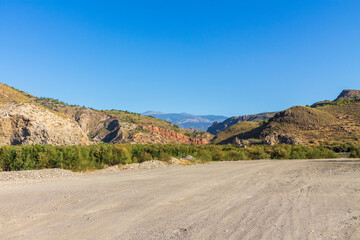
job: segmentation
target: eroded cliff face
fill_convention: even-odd
[[[123,122],[119,121],[118,119],[111,116],[110,116],[104,121],[99,122],[95,130],[90,136],[93,140],[108,143],[127,143],[131,142],[130,139],[131,134],[137,129],[136,125],[131,123]]]
[[[148,125],[150,126],[142,126],[144,132],[140,132],[139,134],[135,134],[134,139],[134,140],[138,142],[147,141],[149,137],[150,138],[152,142],[153,141],[161,143],[169,143],[173,142],[180,143],[190,143],[189,137],[186,136],[180,133],[179,133],[164,129],[154,126]]]
[[[116,110],[106,111],[108,110],[100,111],[84,107],[69,105],[55,99],[47,98],[38,98],[30,94],[25,93],[0,83],[0,145],[38,144],[67,145],[77,145],[101,142],[110,143],[173,143],[202,144],[209,143],[207,134],[200,134],[192,136],[201,136],[201,138],[191,138],[185,135],[188,133],[184,130],[178,131],[175,126],[167,122],[160,120],[125,111]],[[188,132],[189,136],[192,134]]]
[[[143,132],[135,133],[132,140],[138,143],[170,143],[193,144],[206,144],[210,143],[211,137],[211,136],[206,134],[207,138],[192,138],[185,135],[181,133],[176,132],[165,129],[160,128],[155,126],[150,125],[148,126],[142,126],[143,130],[146,130]]]
[[[34,103],[28,102],[29,103],[9,102],[0,105],[0,145],[37,144],[69,145],[78,145],[91,144],[85,132],[81,129],[77,123],[70,118],[60,115]]]
[[[116,117],[101,112],[86,108],[78,107],[66,107],[57,109],[55,110],[66,115],[75,120],[86,134],[95,142],[116,143],[138,143],[142,144],[171,143],[194,144],[209,144],[212,137],[210,134],[205,134],[205,138],[191,138],[181,133],[151,125],[142,125],[121,121]]]
[[[61,108],[58,108],[55,110],[65,115],[70,117],[76,121],[84,132],[89,135],[93,135],[94,133],[98,128],[99,123],[103,122],[110,118],[111,117],[107,115],[98,111],[93,110],[88,108],[78,107],[65,107]]]
[[[360,97],[360,90],[346,89],[344,90],[343,90],[340,94],[334,101],[346,100],[355,99],[359,99]]]

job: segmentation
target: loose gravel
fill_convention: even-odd
[[[150,170],[131,170],[93,175],[86,173],[73,177],[44,180],[40,183],[28,182],[16,184],[0,184],[0,240],[24,239],[29,240],[107,239],[148,240],[167,239],[171,240],[212,239],[240,239],[244,240],[291,239],[317,239],[332,240],[337,239],[360,240],[360,164],[359,160],[258,160],[250,161],[218,162],[181,167],[172,166],[165,168]]]
[[[78,174],[76,173],[68,170],[60,169],[45,169],[43,170],[34,170],[16,171],[4,172],[0,172],[0,182],[2,181],[11,182],[9,181],[24,180],[36,180],[54,178],[62,177],[67,176],[72,176]]]
[[[11,182],[21,180],[35,180],[50,179],[62,177],[73,176],[83,174],[103,174],[125,170],[149,169],[162,168],[168,167],[170,165],[190,165],[191,163],[189,160],[173,158],[167,163],[163,161],[155,160],[146,161],[141,163],[135,163],[123,165],[119,165],[111,166],[110,167],[92,172],[73,172],[68,170],[60,169],[54,169],[34,170],[16,171],[12,171],[0,172],[0,182]]]

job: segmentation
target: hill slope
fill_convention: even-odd
[[[35,102],[25,94],[6,85],[0,83],[0,145],[33,144],[75,145],[82,144],[89,144],[90,142],[87,136],[78,125],[77,123],[70,118],[46,108],[40,105]]]
[[[355,99],[359,99],[360,97],[360,90],[358,90],[344,89],[340,94],[334,101],[328,100],[320,101],[315,103],[310,106],[314,108],[316,108],[315,107],[327,105],[333,102],[343,101]]]
[[[207,132],[195,133],[181,129],[169,122],[138,114],[125,111],[115,110],[98,110],[67,104],[58,100],[50,98],[40,98],[10,87],[4,84],[0,84],[0,145],[19,144],[43,144],[66,145],[89,144],[93,142],[120,143],[174,143],[197,144],[205,144],[209,143],[213,136]]]
[[[300,143],[307,144],[313,144],[325,142],[332,142],[337,141],[341,142],[350,141],[356,141],[360,140],[360,91],[356,90],[344,90],[336,99],[336,101],[329,101],[329,100],[318,102],[309,107],[296,106],[275,114],[272,118],[257,127],[247,130],[243,126],[235,124],[234,127],[230,128],[222,134],[218,134],[214,140],[216,143],[223,144],[233,143],[237,144],[245,140],[254,143],[277,144],[277,143],[296,144]]]
[[[347,90],[343,90],[340,94],[334,101],[338,101],[354,99],[359,99],[360,97],[360,90],[356,90],[346,89]]]
[[[231,137],[236,136],[243,133],[248,132],[260,126],[261,124],[258,122],[242,121],[244,122],[239,122],[233,125],[216,135],[214,139],[213,138],[213,143],[217,143],[215,144],[221,143],[231,138],[231,141],[227,141],[227,143],[238,144],[238,142],[237,138],[233,138]]]
[[[263,113],[250,115],[236,116],[227,119],[221,122],[215,122],[207,129],[207,133],[208,132],[215,135],[220,133],[235,124],[239,122],[250,121],[254,122],[258,122],[269,119],[270,118],[274,116],[276,112],[269,112],[267,113]]]
[[[57,112],[72,118],[77,122],[84,132],[86,132],[91,139],[96,142],[117,143],[174,143],[197,144],[208,144],[213,137],[211,134],[205,132],[199,133],[195,133],[182,129],[169,122],[152,117],[126,111],[116,110],[99,110],[66,104],[66,103],[50,98],[38,98],[30,95],[34,101]]]
[[[257,141],[268,144],[275,144],[280,143],[295,144],[299,143],[308,144],[339,141],[339,142],[350,141],[358,141],[360,138],[360,101],[355,100],[347,103],[334,103],[320,107],[314,108],[297,106],[278,113],[265,124],[246,132],[242,132],[232,136],[220,142],[222,144],[234,142],[235,138],[242,140]]]

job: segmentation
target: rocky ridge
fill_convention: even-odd
[[[164,135],[167,142],[161,142],[164,143],[169,143],[173,141],[176,141],[177,143],[190,144],[209,144],[212,137],[210,134],[203,132],[203,136],[199,138],[193,138],[185,135],[179,132],[176,132],[164,129],[154,126],[149,125],[151,126],[143,126],[143,129],[150,132],[153,140],[157,138],[158,138],[160,142],[160,138]],[[143,137],[135,136],[141,139],[143,139]]]
[[[311,105],[312,108],[324,106],[332,103],[333,102],[348,100],[355,99],[360,99],[360,90],[358,90],[344,89],[336,99],[332,101],[330,100],[326,100],[317,102]]]
[[[347,100],[353,99],[357,99],[360,98],[360,90],[344,89],[346,90],[343,90],[340,94],[334,101]]]
[[[278,113],[267,122],[259,126],[244,132],[239,131],[234,133],[226,139],[219,143],[221,144],[234,143],[237,138],[240,141],[246,140],[255,143],[259,143],[272,145],[277,144],[316,144],[334,142],[358,141],[360,138],[360,100],[347,103],[325,105],[321,107],[314,108],[299,106],[293,107]]]
[[[38,104],[21,92],[1,83],[0,86],[0,145],[36,144],[70,145],[82,145],[91,143],[85,133],[74,120],[60,113],[51,110]]]
[[[0,137],[0,145],[37,144],[70,145],[88,144],[98,142],[113,143],[175,143],[198,144],[209,143],[212,135],[204,132],[200,134],[182,129],[166,121],[161,120],[126,111],[114,110],[99,110],[67,104],[58,100],[49,98],[39,98],[30,94],[11,88],[4,84],[0,84],[0,110],[2,114],[0,117],[2,135]]]
[[[239,122],[251,121],[252,122],[258,122],[269,119],[269,118],[273,117],[276,113],[277,112],[270,112],[266,113],[263,113],[250,115],[236,116],[227,119],[221,122],[219,122],[215,121],[206,131],[210,133],[216,135],[222,132],[233,125]]]

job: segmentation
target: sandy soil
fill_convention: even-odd
[[[188,166],[174,166],[160,169],[119,171],[106,174],[87,174],[48,179],[38,182],[28,182],[20,181],[0,183],[0,239],[192,239],[360,239],[360,160],[291,160],[275,161],[263,160],[261,161],[225,162]]]

